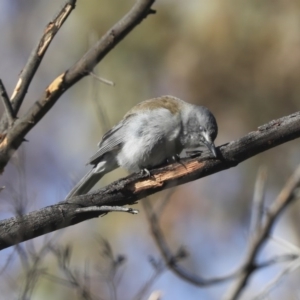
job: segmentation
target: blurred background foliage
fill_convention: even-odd
[[[96,145],[105,131],[118,121],[134,105],[142,100],[168,94],[208,107],[215,113],[219,126],[217,146],[238,138],[271,120],[299,110],[300,80],[300,2],[296,0],[226,0],[190,0],[180,1],[158,0],[153,7],[157,13],[148,17],[114,49],[107,56],[95,70],[96,74],[115,82],[115,87],[107,86],[90,77],[83,80],[64,94],[52,110],[28,135],[29,142],[23,145],[7,167],[0,182],[7,187],[1,194],[1,219],[14,215],[17,206],[27,212],[61,201],[73,185],[90,168],[84,164],[96,150]],[[184,244],[191,255],[182,263],[193,272],[204,277],[219,276],[236,268],[245,254],[253,188],[258,168],[263,164],[269,169],[267,200],[272,201],[300,160],[299,141],[296,140],[260,155],[234,168],[176,188],[161,217],[162,227],[173,250]],[[115,213],[71,227],[59,232],[56,241],[57,246],[72,245],[72,265],[78,272],[84,270],[87,261],[92,274],[97,266],[106,264],[100,254],[99,236],[106,238],[116,254],[123,254],[127,258],[116,286],[118,299],[132,299],[154,270],[148,260],[149,255],[159,258],[159,253],[151,237],[142,206],[137,204],[141,212],[136,216]],[[87,49],[132,7],[134,0],[78,0],[77,6],[52,43],[30,87],[21,114],[29,107],[52,80],[78,60]],[[0,76],[11,94],[23,66],[46,25],[64,2],[60,0],[47,1],[27,0],[0,0]],[[229,285],[224,284],[201,289],[184,282],[170,272],[165,272],[150,290],[162,290],[164,299],[219,299]],[[18,296],[27,275],[19,255],[15,255],[1,275],[0,290],[11,299]],[[74,289],[56,283],[41,276],[31,299],[68,299],[77,294]],[[294,204],[277,225],[274,233],[299,246],[299,204]],[[296,299],[300,294],[297,276],[289,276],[271,295],[273,299]],[[260,272],[251,282],[245,298],[254,296],[281,268],[273,267]],[[103,275],[91,277],[91,290],[102,299],[114,299],[108,294],[109,287]],[[62,273],[56,266],[56,258],[49,254],[43,260],[43,267],[55,274]],[[118,170],[106,176],[97,187],[103,186],[125,175],[125,170]],[[34,244],[37,249],[45,243],[45,236],[20,246],[27,251]],[[266,247],[264,257],[268,257],[283,250],[272,242]],[[7,262],[13,249],[1,251],[1,268]],[[167,192],[150,197],[153,204],[166,198]]]

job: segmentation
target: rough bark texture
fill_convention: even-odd
[[[77,211],[78,208],[99,206],[130,205],[146,196],[150,195],[173,186],[183,184],[235,166],[245,160],[262,152],[294,139],[300,137],[300,111],[293,114],[270,122],[262,126],[238,140],[226,144],[218,148],[218,159],[212,158],[207,155],[198,156],[193,158],[183,159],[180,163],[176,163],[162,168],[151,171],[152,177],[139,174],[134,174],[128,177],[115,182],[93,193],[72,198],[66,202],[62,202],[30,213],[21,217],[14,217],[0,222],[0,250],[16,244],[36,237],[104,214],[103,212],[81,212]]]

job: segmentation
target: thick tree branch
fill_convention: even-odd
[[[3,137],[0,143],[0,172],[1,172],[14,152],[21,144],[26,135],[44,116],[52,107],[63,93],[84,77],[88,75],[93,69],[106,55],[112,49],[132,30],[145,18],[150,14],[154,13],[151,7],[155,0],[137,0],[133,8],[98,41],[76,64],[59,76],[48,86],[44,92],[31,108],[27,112],[26,114],[16,121]]]
[[[144,197],[165,189],[207,176],[212,174],[235,166],[245,160],[262,152],[294,139],[300,137],[300,112],[269,122],[238,140],[229,143],[218,148],[218,159],[212,158],[208,156],[199,156],[194,158],[184,159],[180,163],[176,163],[162,168],[151,171],[152,175],[149,179],[148,175],[134,174],[128,177],[115,182],[93,193],[72,198],[66,202],[62,202],[25,215],[22,217],[14,217],[0,222],[0,249],[6,248],[19,242],[25,241],[50,232],[102,215],[103,213],[96,212],[78,213],[76,210],[81,207],[98,206],[120,206],[129,204],[133,204]]]

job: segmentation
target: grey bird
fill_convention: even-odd
[[[164,163],[169,159],[179,156],[183,149],[191,149],[206,146],[215,158],[217,156],[214,141],[218,132],[218,128],[216,120],[214,116],[206,107],[190,104],[178,98],[171,96],[162,96],[162,97],[146,100],[136,105],[126,114],[122,120],[104,135],[98,145],[99,149],[94,156],[90,158],[89,162],[93,167],[78,183],[70,192],[65,199],[88,193],[98,181],[107,173],[119,167],[123,167],[130,172],[137,172],[143,170],[148,170]]]

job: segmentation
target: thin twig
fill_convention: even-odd
[[[262,226],[260,231],[256,233],[251,244],[249,246],[248,253],[246,256],[244,266],[244,271],[241,273],[236,282],[231,288],[224,299],[230,300],[234,300],[238,299],[248,282],[254,271],[253,267],[255,264],[256,259],[262,248],[267,241],[275,222],[284,209],[295,199],[294,192],[300,185],[300,165],[296,170],[289,179],[286,184],[281,191],[277,198],[271,206],[266,215],[265,220]]]
[[[100,130],[99,134],[104,135],[110,128],[111,130],[112,125],[107,114],[107,112],[104,105],[104,100],[106,100],[102,97],[101,90],[102,86],[98,84],[98,83],[91,75],[91,80],[89,80],[90,85],[89,89],[90,93],[89,99],[91,99],[93,107],[95,108],[95,112],[94,113],[100,126],[99,128]],[[89,34],[88,41],[88,48],[95,44],[95,43],[99,38],[98,34],[94,31]],[[95,69],[92,71],[95,72]]]
[[[80,277],[77,272],[70,267],[71,252],[71,247],[68,246],[64,247],[51,247],[51,251],[56,258],[57,258],[57,262],[60,269],[64,274],[67,280],[46,274],[48,278],[52,280],[56,280],[62,284],[67,286],[69,281],[69,286],[76,289],[77,293],[82,297],[80,298],[88,300],[96,299],[93,295],[89,289],[89,286],[86,286],[82,281]],[[102,299],[98,297],[98,299]]]
[[[291,253],[289,254],[285,254],[273,257],[274,258],[267,259],[267,260],[256,265],[254,265],[254,269],[256,270],[268,267],[276,264],[288,262],[294,261],[298,259],[299,258],[299,254],[295,253]]]
[[[273,288],[274,289],[277,285],[278,287],[279,282],[284,279],[284,277],[298,269],[300,266],[300,259],[298,259],[298,260],[291,263],[281,272],[271,281],[265,287],[257,296],[252,299],[255,300],[261,300],[266,298]]]
[[[115,83],[111,81],[104,78],[98,76],[94,73],[93,72],[89,72],[90,75],[101,82],[111,86],[115,86]]]
[[[194,274],[192,274],[187,270],[178,265],[178,260],[176,256],[172,253],[167,244],[164,237],[159,225],[158,213],[160,213],[159,210],[156,214],[147,198],[142,203],[144,207],[146,215],[150,224],[151,232],[158,247],[162,255],[167,266],[176,274],[181,278],[188,282],[198,286],[207,286],[229,280],[235,277],[239,276],[243,276],[245,269],[245,265],[244,263],[235,271],[225,276],[207,279],[205,279]],[[300,256],[296,253],[292,253],[274,257],[272,258],[260,263],[255,263],[254,260],[251,266],[252,273],[256,270],[268,267],[275,264],[286,262],[297,259]],[[260,193],[260,198],[262,198],[263,193]]]
[[[265,186],[267,178],[267,171],[266,167],[261,167],[258,172],[257,177],[255,184],[253,199],[253,204],[251,216],[250,227],[250,234],[253,236],[255,233],[260,231],[263,219],[264,202],[265,196]]]
[[[106,263],[108,264],[108,270],[104,272],[103,273],[103,269],[99,266],[98,269],[99,275],[103,276],[104,274],[105,281],[108,286],[110,294],[110,295],[109,299],[113,300],[117,300],[117,292],[118,282],[116,278],[120,273],[120,269],[122,265],[124,265],[126,258],[125,256],[121,254],[117,255],[114,254],[112,247],[109,242],[105,239],[101,237],[97,238],[97,239],[101,248],[101,255]]]
[[[125,207],[115,206],[100,206],[102,207],[94,206],[90,206],[92,207],[87,207],[75,209],[77,213],[96,212],[126,212],[132,214],[138,214],[139,211],[135,209]]]
[[[150,202],[146,198],[142,203],[144,208],[151,228],[151,232],[158,247],[167,266],[176,274],[182,279],[197,286],[208,286],[214,284],[220,283],[233,278],[237,275],[239,271],[222,277],[218,277],[207,279],[198,276],[189,272],[189,271],[178,265],[178,255],[174,255],[169,248],[166,242],[159,225],[156,213],[152,210]]]
[[[7,93],[4,85],[1,79],[0,80],[0,96],[4,106],[6,113],[6,114],[8,121],[9,126],[13,126],[12,125],[15,119],[15,114],[11,103]]]
[[[282,239],[282,238],[278,236],[271,235],[269,236],[270,240],[287,249],[290,251],[297,253],[300,255],[300,248],[292,243],[287,241],[288,240]]]
[[[163,263],[159,263],[158,266],[154,266],[154,271],[152,275],[150,277],[140,289],[137,293],[136,296],[133,297],[133,300],[140,300],[145,299],[145,296],[148,291],[151,287],[158,279],[167,269],[165,265]]]
[[[50,239],[42,247],[39,251],[35,251],[33,243],[30,245],[33,251],[32,252],[28,251],[27,251],[26,255],[27,263],[25,266],[24,270],[26,273],[26,275],[23,282],[22,294],[20,298],[21,299],[30,299],[34,289],[36,287],[41,274],[44,270],[42,267],[42,264],[43,260],[50,250],[54,241]]]

